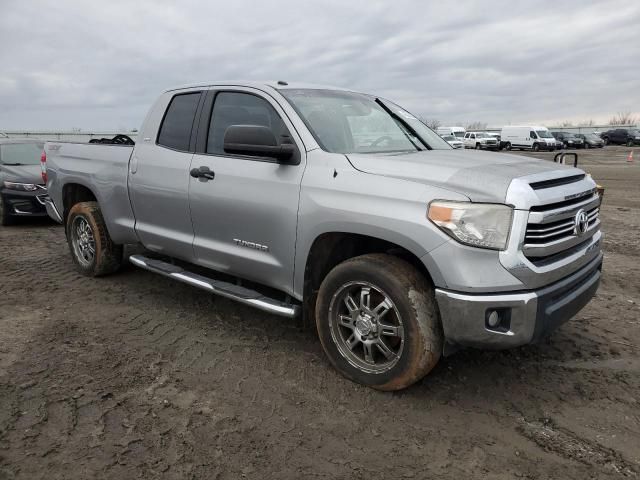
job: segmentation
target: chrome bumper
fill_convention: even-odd
[[[51,219],[61,224],[63,223],[63,220],[51,198],[47,196],[44,200],[44,203],[47,213]]]
[[[468,294],[436,289],[436,298],[439,306],[445,337],[450,344],[491,349],[501,349],[514,347],[536,342],[578,313],[593,297],[600,282],[602,262],[601,252],[597,258],[578,271],[566,278],[539,290],[517,293],[491,294]],[[500,324],[494,327],[489,326],[489,316],[494,310],[498,313]]]

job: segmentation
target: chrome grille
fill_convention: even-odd
[[[525,244],[543,244],[564,239],[575,235],[575,218],[570,218],[557,221],[546,224],[528,224],[525,239]],[[592,227],[598,221],[600,208],[596,207],[587,212],[589,220],[589,227]]]
[[[600,197],[594,191],[589,191],[584,194],[564,201],[532,207],[530,211],[522,250],[525,256],[534,262],[546,261],[552,258],[560,260],[563,253],[570,254],[576,246],[590,239],[599,229],[600,222],[599,215]],[[588,222],[587,231],[579,236],[576,231],[576,216],[581,209],[587,213]]]

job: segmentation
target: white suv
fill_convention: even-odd
[[[484,132],[466,132],[463,140],[465,148],[485,149],[498,150],[499,144],[496,138]]]

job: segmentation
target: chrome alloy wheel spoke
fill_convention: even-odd
[[[340,287],[332,298],[330,308],[330,319],[331,333],[339,352],[350,364],[363,371],[370,373],[381,373],[393,367],[401,357],[404,346],[404,329],[400,315],[392,300],[380,288],[365,282],[350,282]]]

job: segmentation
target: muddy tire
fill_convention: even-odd
[[[71,254],[79,272],[86,276],[94,277],[106,275],[117,271],[123,263],[123,247],[114,243],[110,237],[97,202],[82,202],[74,205],[67,216],[66,227],[67,240]]]
[[[8,226],[13,224],[14,223],[14,219],[9,215],[9,211],[1,196],[0,197],[0,225],[4,226]]]
[[[511,151],[512,150],[512,146],[510,142],[507,142],[504,147],[507,151]]]
[[[316,304],[316,325],[323,348],[330,361],[339,372],[352,381],[380,390],[389,391],[403,389],[418,381],[434,368],[440,358],[443,346],[443,336],[439,314],[432,287],[418,270],[404,260],[385,254],[368,254],[348,260],[338,265],[326,276],[321,285]]]

